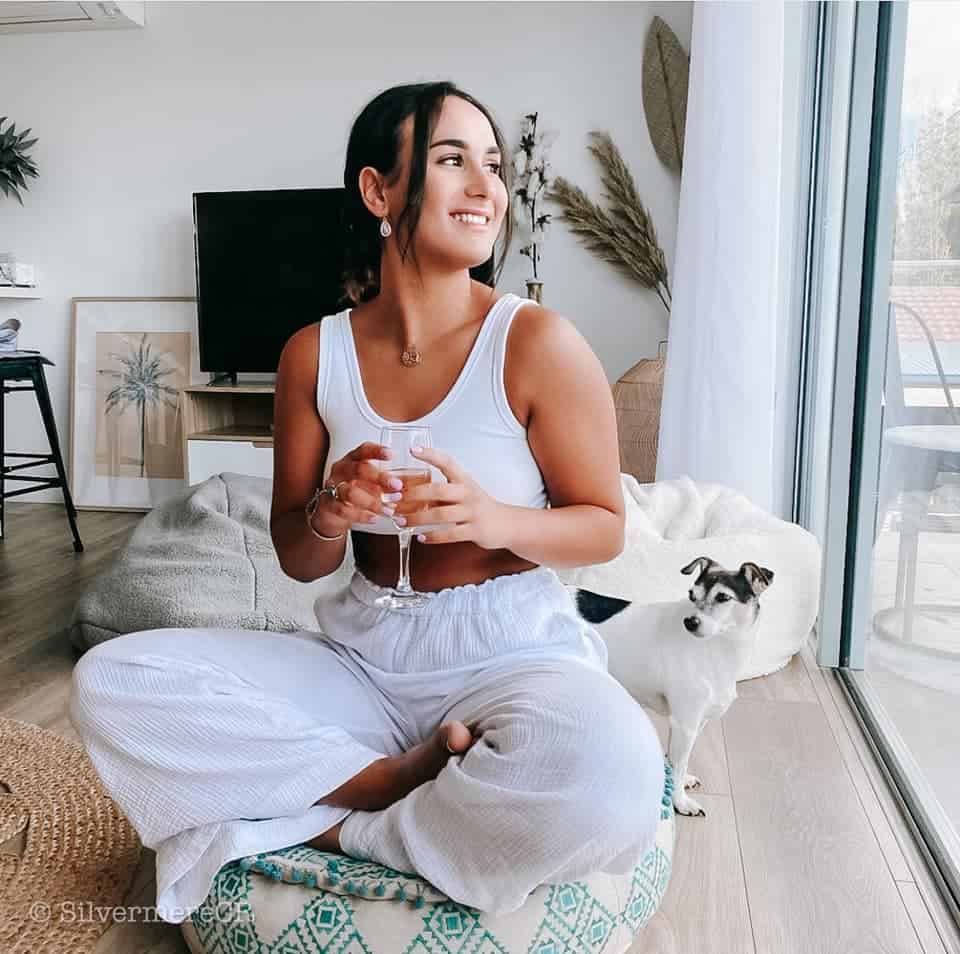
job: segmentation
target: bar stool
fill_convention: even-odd
[[[69,489],[64,467],[43,365],[55,366],[53,362],[38,353],[19,351],[8,355],[0,354],[0,542],[4,535],[4,499],[51,487],[61,487],[72,535],[75,552],[84,552],[75,518],[77,513]],[[51,451],[47,454],[6,453],[4,443],[5,395],[17,391],[35,391]],[[13,476],[11,472],[53,463],[57,471],[57,477],[24,475]],[[5,485],[7,481],[22,481],[34,484],[17,490],[7,491]],[[6,458],[30,459],[30,462],[7,465]],[[27,385],[9,386],[6,381],[30,381]]]

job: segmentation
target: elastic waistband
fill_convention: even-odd
[[[506,604],[513,605],[525,601],[547,589],[559,587],[563,588],[563,584],[556,572],[548,566],[540,566],[527,570],[493,577],[478,584],[468,583],[421,594],[428,599],[425,605],[383,610],[406,615],[430,615],[437,613],[485,614],[489,612],[492,604],[502,608]],[[349,587],[354,596],[366,605],[374,607],[376,599],[391,590],[368,579],[359,569],[355,568]]]

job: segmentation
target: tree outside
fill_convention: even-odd
[[[912,141],[902,150],[899,160],[895,256],[897,260],[926,261],[960,260],[960,87],[950,103],[929,105],[919,116],[914,137],[909,128],[903,130],[902,139]]]

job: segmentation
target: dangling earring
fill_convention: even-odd
[[[388,220],[385,216],[381,221],[379,230],[381,236],[385,238],[390,236],[392,229]]]

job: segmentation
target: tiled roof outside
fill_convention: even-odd
[[[936,344],[946,375],[960,375],[960,285],[901,285],[890,287],[890,301],[908,306],[915,311],[926,324]],[[897,339],[900,344],[902,374],[936,374],[936,369],[927,339],[917,321],[903,307],[895,310]]]
[[[927,325],[936,342],[960,341],[960,285],[945,286],[891,286],[889,298],[895,303],[902,303],[916,311]],[[925,339],[921,328],[911,315],[902,309],[897,309],[897,334],[900,341]]]

